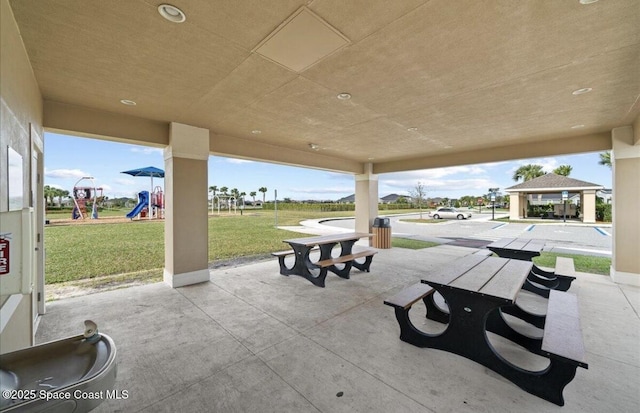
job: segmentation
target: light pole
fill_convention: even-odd
[[[496,219],[495,218],[495,209],[496,193],[498,192],[499,188],[489,188],[490,198],[490,199],[492,203],[492,220]]]

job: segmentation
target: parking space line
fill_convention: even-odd
[[[593,228],[601,234],[601,235],[610,236],[612,235],[608,232],[600,228],[596,227]]]

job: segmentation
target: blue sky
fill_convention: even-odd
[[[150,189],[150,178],[126,176],[120,172],[140,167],[153,166],[164,169],[163,153],[161,149],[55,134],[45,133],[45,184],[71,191],[75,182],[84,176],[93,176],[97,186],[103,187],[104,194],[110,198],[125,197],[137,198],[137,192]],[[573,167],[571,177],[611,188],[612,175],[610,168],[598,165],[599,153],[586,153],[581,154],[442,168],[379,175],[379,193],[381,197],[392,193],[407,194],[420,182],[426,187],[428,197],[457,198],[466,195],[478,196],[487,193],[488,188],[493,187],[503,189],[516,184],[512,179],[513,172],[521,165],[532,163],[542,165],[546,171],[550,172],[559,165],[568,164]],[[266,200],[274,200],[274,190],[278,190],[278,199],[289,198],[296,200],[335,200],[354,193],[354,179],[352,175],[229,158],[210,156],[209,161],[209,186],[235,188],[248,194],[253,191],[257,192],[257,199],[262,199],[259,187],[267,187]],[[163,186],[164,180],[155,178],[153,184]]]

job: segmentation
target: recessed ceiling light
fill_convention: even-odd
[[[586,5],[594,3],[598,1],[599,0],[579,0],[580,4]]]
[[[135,106],[136,104],[136,102],[131,100],[125,99],[123,99],[119,102],[125,105],[131,106]]]
[[[585,127],[585,125],[581,124],[577,124],[579,125],[574,125],[570,127],[573,129],[577,129]]]
[[[410,127],[406,129],[408,130],[406,131],[412,131],[410,132],[416,131],[419,129],[416,127]]]
[[[253,134],[257,134],[255,135],[260,134],[263,132],[260,130],[255,129],[257,130],[252,130],[251,133]]]
[[[575,90],[571,93],[574,95],[579,95],[587,93],[592,91],[593,89],[588,87],[587,88],[583,88]]]
[[[180,23],[186,21],[186,16],[183,11],[176,7],[172,5],[166,4],[162,4],[158,6],[158,11],[162,17],[169,21],[176,23]]]
[[[344,92],[343,93],[339,93],[337,96],[338,99],[343,100],[348,100],[352,98],[351,94]]]
[[[376,158],[372,157],[368,157],[368,160],[373,160]]]
[[[320,147],[316,144],[310,143],[309,146],[312,150],[316,150],[316,151],[320,149]]]

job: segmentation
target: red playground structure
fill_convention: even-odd
[[[93,177],[83,177],[75,183],[73,190],[73,195],[74,207],[72,211],[72,219],[84,219],[88,217],[87,208],[87,204],[91,203],[92,211],[90,217],[92,219],[98,219],[98,202],[103,199],[103,188],[96,188]],[[84,180],[90,180],[93,185],[91,186],[78,186],[79,183]]]

